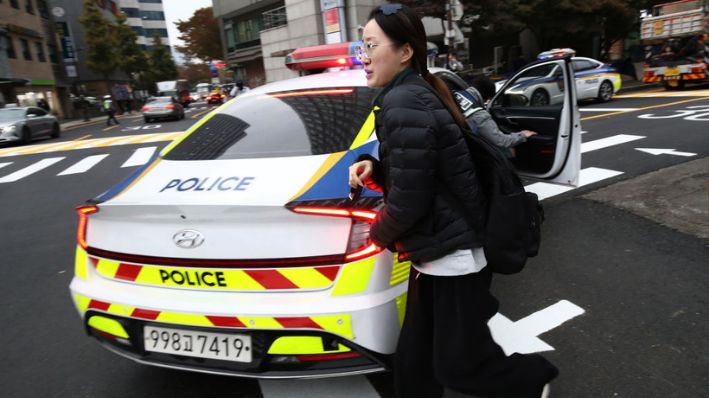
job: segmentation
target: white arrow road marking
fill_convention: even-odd
[[[149,147],[141,148],[137,149],[127,161],[121,166],[122,168],[142,165],[148,162],[153,155],[157,147],[153,146],[154,147]]]
[[[689,157],[698,155],[696,153],[682,152],[671,149],[647,148],[635,148],[636,150],[654,155],[656,156],[664,154],[671,155]]]
[[[350,376],[348,377],[339,377],[322,379],[302,380],[282,379],[284,380],[259,380],[261,391],[264,398],[303,398],[326,397],[357,398],[379,398],[380,396],[365,376]]]
[[[11,162],[6,162],[4,163],[0,163],[0,168],[2,168],[11,164],[13,163]]]
[[[527,192],[532,192],[537,194],[540,200],[548,198],[570,191],[574,189],[610,178],[623,174],[623,172],[612,170],[593,167],[580,170],[579,176],[579,183],[578,187],[574,187],[544,182],[539,182],[528,185],[524,187]]]
[[[550,345],[541,340],[538,336],[584,313],[582,308],[566,300],[562,300],[550,306],[517,321],[513,322],[499,313],[492,317],[488,323],[493,338],[503,349],[508,356],[514,353],[527,354],[538,352],[555,350]]]
[[[35,173],[56,163],[64,159],[64,157],[59,157],[55,158],[51,158],[43,159],[33,164],[8,175],[4,177],[0,178],[0,183],[14,182],[20,179]]]
[[[97,164],[106,157],[110,155],[107,154],[102,154],[90,156],[85,158],[68,168],[58,174],[58,176],[75,174],[82,173],[87,171]]]
[[[581,153],[584,153],[600,149],[633,141],[646,138],[645,136],[629,135],[623,134],[619,134],[614,136],[604,138],[592,141],[586,142],[581,143]]]

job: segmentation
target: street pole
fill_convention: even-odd
[[[451,35],[453,28],[452,14],[453,0],[448,0],[447,7],[447,24],[446,39],[446,43],[448,47],[448,54],[451,54],[451,49],[453,42]]]

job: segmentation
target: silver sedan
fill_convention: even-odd
[[[57,118],[40,108],[36,107],[14,107],[0,109],[0,143],[20,142],[23,144],[28,144],[34,139],[40,137],[51,137],[55,138],[60,136],[61,130]]]
[[[184,118],[184,107],[172,97],[166,96],[156,97],[149,99],[142,109],[142,112],[145,122],[148,123],[156,119],[167,119],[171,118],[177,120]]]

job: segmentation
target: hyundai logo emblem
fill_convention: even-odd
[[[203,235],[198,231],[189,229],[180,231],[173,235],[173,240],[176,245],[181,248],[190,249],[198,247],[202,245],[205,239]]]

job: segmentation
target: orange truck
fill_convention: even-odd
[[[640,37],[645,49],[645,61],[643,79],[644,83],[663,82],[667,89],[682,89],[686,83],[697,83],[709,81],[709,0],[684,0],[674,2],[659,4],[653,7],[651,14],[643,16],[641,20],[641,32]]]

